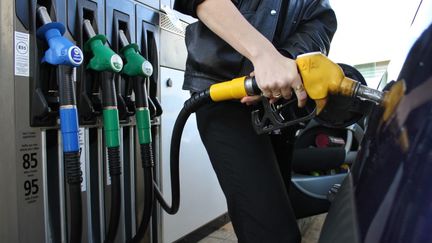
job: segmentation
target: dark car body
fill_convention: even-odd
[[[394,243],[419,243],[432,242],[432,28],[430,24],[411,48],[397,80],[404,80],[406,85],[405,94],[397,105],[389,120],[384,119],[384,107],[375,107],[369,119],[367,130],[362,142],[358,156],[350,174],[346,177],[336,197],[331,206],[322,230],[319,242],[344,243],[366,242],[371,243],[385,242]],[[384,89],[389,90],[396,83],[390,82]]]

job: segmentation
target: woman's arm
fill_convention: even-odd
[[[295,61],[285,57],[279,53],[269,40],[268,40],[251,25],[241,14],[235,6],[230,0],[205,0],[197,6],[196,11],[198,17],[205,25],[239,52],[251,61],[254,67],[254,72],[258,85],[266,97],[276,97],[281,95],[287,99],[291,97],[292,88],[298,87],[302,82],[297,70]],[[296,94],[299,101],[299,106],[304,106],[306,102],[307,96],[305,90],[299,90]]]

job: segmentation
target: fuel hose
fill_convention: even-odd
[[[240,99],[246,96],[256,95],[261,93],[253,77],[242,77],[229,81],[215,84],[203,91],[193,94],[184,104],[175,122],[172,133],[170,149],[170,172],[171,194],[171,205],[165,201],[161,192],[156,183],[154,183],[155,191],[155,195],[162,208],[169,214],[174,214],[178,211],[180,203],[180,192],[179,169],[179,160],[181,139],[184,127],[190,115],[195,112],[201,107],[206,104],[228,100]]]

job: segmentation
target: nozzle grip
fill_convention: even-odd
[[[106,37],[103,35],[97,35],[89,39],[85,44],[85,51],[92,51],[93,57],[88,64],[87,68],[97,71],[108,71],[117,73],[121,71],[123,67],[123,62],[120,56],[107,46],[105,45],[106,41]]]
[[[37,30],[37,34],[38,38],[43,39],[48,43],[49,49],[45,53],[42,62],[46,62],[52,65],[59,65],[78,66],[82,64],[83,60],[83,54],[80,48],[76,46],[70,41],[66,38],[62,36],[65,32],[65,28],[62,23],[55,22],[51,22],[44,25]]]
[[[129,44],[121,49],[121,51],[122,55],[126,58],[127,62],[123,69],[123,73],[124,73],[129,76],[139,76],[148,77],[152,75],[153,73],[153,67],[143,56],[139,54],[138,50],[138,46],[135,44]]]

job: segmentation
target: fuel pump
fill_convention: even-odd
[[[142,220],[139,226],[136,235],[129,242],[140,242],[143,238],[149,223],[152,212],[154,199],[153,186],[153,170],[154,164],[153,160],[152,147],[151,124],[147,90],[145,82],[147,78],[151,76],[153,72],[153,68],[150,62],[149,62],[139,53],[137,44],[130,44],[123,30],[119,30],[119,38],[122,49],[120,51],[126,60],[126,63],[123,69],[123,73],[129,77],[133,83],[133,88],[135,96],[136,114],[135,112],[137,130],[140,147],[141,158],[144,175],[144,206]]]
[[[102,94],[103,120],[105,144],[108,151],[109,174],[111,178],[111,204],[110,217],[108,229],[106,236],[105,242],[113,242],[116,236],[121,210],[121,174],[120,151],[119,126],[119,118],[116,95],[117,95],[114,82],[114,76],[122,70],[123,64],[121,57],[112,51],[106,44],[106,37],[103,35],[96,35],[96,34],[89,20],[84,20],[84,29],[89,38],[84,47],[86,52],[92,53],[92,57],[87,67],[87,69],[99,72]]]
[[[47,42],[49,47],[46,51],[42,61],[54,66],[60,74],[58,77],[64,77],[64,80],[58,80],[60,111],[60,125],[62,137],[63,151],[63,155],[69,187],[70,211],[70,223],[69,242],[81,242],[82,230],[81,184],[82,176],[80,165],[80,156],[78,126],[78,118],[73,81],[73,69],[78,66],[83,62],[83,54],[80,49],[63,36],[65,29],[64,25],[58,22],[52,22],[46,8],[40,5],[37,10],[38,17],[43,24],[37,31],[37,37]]]

